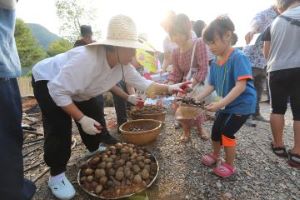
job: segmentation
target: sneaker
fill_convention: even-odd
[[[255,115],[257,116],[253,116],[253,120],[264,122],[268,123],[270,121],[264,118],[264,117],[260,115]]]
[[[250,116],[245,123],[245,125],[249,126],[250,127],[256,127],[256,123],[254,121],[252,116]]]
[[[92,152],[89,151],[85,153],[84,158],[86,158],[86,159],[93,156],[94,155],[99,152],[99,153],[103,152],[108,148],[104,145],[106,144],[100,143],[98,149]]]
[[[48,182],[48,185],[51,190],[52,194],[57,198],[61,200],[67,200],[72,199],[75,195],[75,190],[73,186],[67,178],[64,173],[63,173],[59,179],[57,180],[51,177]]]
[[[119,140],[109,134],[106,134],[102,136],[101,139],[104,144],[106,144],[110,145],[115,144],[119,142]]]

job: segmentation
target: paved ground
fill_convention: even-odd
[[[151,188],[146,191],[147,196],[152,200],[212,199],[213,200],[221,199],[252,200],[296,200],[300,199],[300,171],[292,168],[288,166],[285,159],[280,159],[273,154],[270,149],[271,135],[270,128],[268,123],[258,123],[256,128],[244,126],[237,135],[238,139],[236,166],[239,172],[234,176],[224,180],[213,175],[210,169],[202,165],[199,160],[202,155],[210,151],[210,141],[203,142],[194,132],[190,142],[186,144],[182,144],[177,141],[181,134],[180,130],[175,130],[173,116],[169,114],[158,140],[147,148],[155,155],[159,162],[160,168],[158,179]],[[79,188],[76,182],[77,170],[77,165],[85,150],[83,144],[79,142],[73,151],[71,159],[69,163],[67,174],[76,187],[76,195],[75,200],[92,199]],[[40,200],[45,199],[50,200],[55,199],[51,194],[46,185],[48,174],[37,182],[38,190],[33,200]],[[286,120],[286,125],[284,137],[287,146],[291,149],[293,142],[293,136],[291,116],[289,111]],[[262,114],[267,118],[269,111],[269,104],[262,104]],[[108,117],[113,115],[113,109],[106,109]],[[212,122],[206,122],[205,127],[210,130]],[[80,141],[77,134],[77,141]]]

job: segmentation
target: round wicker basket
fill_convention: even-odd
[[[140,119],[152,119],[157,120],[162,122],[166,121],[165,120],[166,111],[163,111],[163,112],[148,114],[144,114],[135,112],[131,112],[131,114],[130,115],[133,120]]]
[[[119,130],[120,130],[122,138],[123,139],[127,142],[139,145],[144,145],[154,141],[158,136],[160,132],[162,126],[162,122],[157,120],[149,119],[137,119],[139,120],[134,120],[126,122],[120,126]],[[144,131],[129,131],[134,128],[141,129]]]

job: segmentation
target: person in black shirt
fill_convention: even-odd
[[[74,47],[83,46],[89,44],[93,42],[95,42],[92,38],[93,34],[91,26],[87,25],[81,25],[80,28],[81,37],[82,37],[81,39],[76,41],[74,45]]]

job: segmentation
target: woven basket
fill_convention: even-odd
[[[181,104],[177,109],[175,113],[175,119],[178,120],[191,120],[196,119],[196,118],[199,114],[203,112],[203,109],[200,108],[195,106],[183,104]]]
[[[150,114],[139,114],[134,112],[130,112],[132,113],[130,114],[132,119],[136,120],[137,119],[152,119],[157,120],[163,122],[165,121],[165,117],[166,113],[165,111],[162,112]]]
[[[139,145],[142,145],[147,144],[154,141],[158,136],[160,132],[162,124],[162,122],[157,120],[149,119],[137,119],[139,120],[134,120],[126,122],[120,126],[119,130],[120,130],[122,138],[123,139],[127,142]],[[144,130],[142,131],[129,131],[133,128],[139,128]]]

